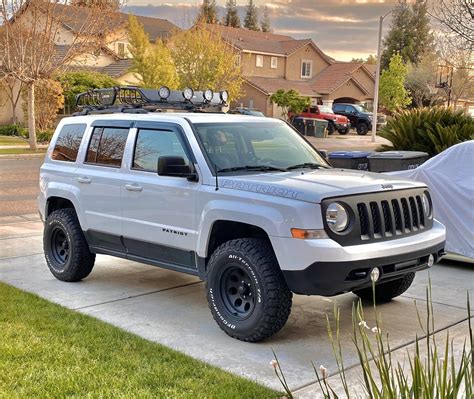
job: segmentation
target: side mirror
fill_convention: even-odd
[[[326,161],[329,161],[328,151],[326,150],[318,150],[319,152],[323,157]]]
[[[197,181],[198,179],[197,173],[195,172],[193,167],[189,165],[186,165],[185,161],[183,157],[175,156],[163,156],[158,158],[158,165],[157,167],[158,175],[163,176],[179,177],[186,178],[190,181]]]

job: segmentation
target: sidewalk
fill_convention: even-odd
[[[341,312],[341,340],[350,386],[360,387],[359,360],[351,342],[351,310],[356,297],[350,293],[329,298],[295,295],[291,316],[286,326],[275,336],[261,343],[249,344],[228,337],[216,325],[209,311],[206,299],[204,284],[195,277],[116,258],[98,255],[94,269],[89,277],[78,283],[64,283],[55,279],[46,266],[42,249],[42,225],[37,215],[29,215],[0,217],[0,281],[33,293],[58,304],[107,322],[152,341],[160,343],[216,366],[279,390],[281,387],[269,363],[273,358],[272,349],[277,354],[290,386],[301,398],[318,398],[318,385],[310,362],[327,367],[332,381],[338,380],[337,368],[326,328],[326,315],[332,317],[334,305],[339,305]],[[448,329],[457,338],[467,337],[466,322],[466,290],[474,297],[473,266],[444,261],[429,271],[420,272],[411,288],[403,295],[390,303],[379,306],[383,321],[383,333],[389,333],[394,356],[398,359],[413,343],[416,333],[420,338],[424,335],[419,327],[414,300],[419,303],[418,308],[422,320],[426,319],[425,289],[431,276],[436,327],[441,343]],[[366,321],[371,326],[375,324],[371,305],[365,305]]]
[[[390,141],[376,135],[376,142],[372,143],[370,134],[363,136],[359,136],[355,134],[341,135],[335,134],[324,138],[306,137],[317,149],[331,151],[343,150],[356,151],[374,151],[384,144],[390,145]]]

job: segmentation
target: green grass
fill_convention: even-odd
[[[11,154],[43,154],[45,153],[47,149],[45,148],[41,148],[34,151],[28,148],[3,148],[5,149],[0,149],[0,155]]]
[[[5,146],[7,146],[28,145],[28,141],[22,138],[15,136],[6,136],[0,135],[0,145]]]
[[[67,309],[7,285],[0,283],[0,398],[18,398],[37,397],[46,398],[59,397],[122,398],[127,397],[152,398],[277,398],[279,394],[269,389],[196,360],[178,352],[146,340],[88,316]],[[194,345],[201,345],[198,340]]]

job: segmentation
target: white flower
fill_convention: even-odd
[[[379,334],[381,333],[381,329],[377,327],[374,327],[370,330],[374,333],[378,333]]]
[[[359,322],[359,326],[362,326],[367,329],[370,329],[366,322],[362,320],[362,321]]]
[[[322,365],[320,365],[319,369],[323,379],[326,379],[328,375],[328,371],[327,368]]]
[[[278,362],[274,359],[270,361],[270,366],[275,369],[277,368]]]

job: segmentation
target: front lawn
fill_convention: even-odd
[[[208,365],[165,347],[146,340],[88,316],[67,309],[7,285],[0,283],[0,396],[9,398],[44,397],[67,397],[116,398],[120,397],[161,398],[274,398],[279,396],[276,392]]]
[[[0,148],[0,155],[4,155],[15,154],[13,155],[20,154],[43,154],[45,153],[47,149],[45,148],[40,148],[35,151],[32,150],[28,148]]]
[[[0,135],[0,146],[21,146],[28,145],[28,141],[23,138],[15,136],[6,136]]]

